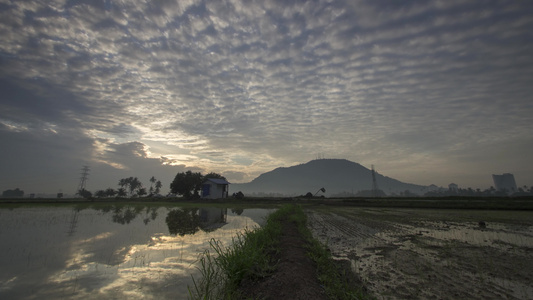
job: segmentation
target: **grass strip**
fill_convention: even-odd
[[[193,276],[193,286],[189,286],[189,295],[191,299],[239,299],[238,288],[243,280],[255,281],[267,276],[275,271],[275,263],[273,259],[280,249],[280,238],[282,231],[281,220],[287,219],[297,225],[300,233],[308,243],[308,255],[317,263],[317,276],[330,299],[371,299],[362,292],[360,287],[352,285],[348,279],[353,275],[341,271],[334,261],[326,246],[314,239],[311,232],[306,226],[307,217],[299,205],[285,205],[268,216],[265,226],[239,234],[234,238],[231,246],[225,247],[220,242],[213,239],[210,242],[211,249],[206,250],[199,260],[198,268],[201,273],[201,277],[197,282]]]
[[[290,213],[290,206],[284,206],[268,216],[264,227],[248,230],[232,239],[233,245],[226,247],[214,239],[210,241],[210,249],[206,250],[199,260],[199,269],[201,273],[201,278],[198,282],[193,278],[193,286],[189,286],[189,295],[191,299],[238,299],[237,289],[243,280],[254,280],[262,278],[273,272],[275,263],[271,260],[279,250],[279,242],[282,228],[279,220]]]

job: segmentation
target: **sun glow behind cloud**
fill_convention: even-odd
[[[329,157],[346,158],[366,165],[377,164],[382,173],[399,179],[406,178],[421,184],[447,184],[462,166],[456,152],[478,151],[481,144],[491,149],[504,142],[515,147],[533,144],[531,127],[533,62],[531,56],[532,5],[524,2],[433,1],[428,3],[355,1],[304,1],[300,3],[269,1],[242,3],[238,1],[146,1],[46,2],[28,1],[0,5],[0,46],[2,90],[17,88],[24,92],[5,96],[2,101],[2,128],[12,133],[23,128],[12,125],[29,123],[27,133],[44,124],[65,143],[73,144],[73,136],[83,136],[93,148],[89,162],[100,162],[127,170],[142,170],[131,161],[119,161],[118,148],[132,154],[127,145],[140,142],[147,162],[230,174],[247,174],[229,180],[248,181],[264,171],[307,161],[324,152]],[[481,184],[492,172],[513,171],[495,156],[490,161],[476,167],[470,184]],[[438,161],[449,167],[451,174],[430,176],[424,169]],[[520,161],[532,161],[524,147]],[[522,168],[517,174],[530,174],[531,169]],[[253,163],[239,164],[242,157]]]

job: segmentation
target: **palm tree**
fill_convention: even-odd
[[[130,196],[133,195],[136,190],[142,188],[142,184],[138,179],[137,177],[131,177],[127,179],[129,179],[129,182]]]
[[[151,183],[150,190],[149,188],[150,193],[150,197],[152,195],[154,190],[153,186],[156,181],[156,179],[153,175],[149,180]]]
[[[137,192],[137,194],[140,198],[141,197],[147,194],[146,191],[146,189],[144,188],[139,188]]]
[[[158,180],[155,185],[155,194],[159,194],[161,187],[162,189],[162,185],[161,181]]]
[[[129,193],[131,197],[138,189],[142,188],[142,184],[137,177],[130,177],[128,178],[120,179],[118,185],[121,186],[122,189],[126,190],[126,186],[129,190]]]

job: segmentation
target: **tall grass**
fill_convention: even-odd
[[[283,207],[268,216],[266,223],[263,227],[250,230],[246,230],[232,239],[232,245],[226,247],[220,242],[213,239],[210,242],[210,249],[206,250],[200,258],[198,267],[201,273],[201,279],[197,281],[193,278],[193,287],[189,286],[189,295],[191,299],[233,299],[238,298],[237,291],[240,284],[243,280],[248,280],[253,281],[264,277],[273,272],[275,263],[272,259],[279,250],[279,237],[281,234],[281,226],[279,219],[288,213],[287,208]]]

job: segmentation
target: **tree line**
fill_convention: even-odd
[[[150,186],[148,190],[144,187],[141,181],[136,177],[130,177],[124,178],[119,180],[118,184],[119,188],[116,190],[110,187],[104,190],[97,190],[94,194],[87,190],[83,189],[77,191],[77,195],[87,199],[95,197],[100,198],[116,197],[120,198],[131,197],[141,197],[145,196],[150,197],[161,196],[160,193],[162,186],[162,182],[158,180],[153,176],[149,179],[150,183]]]
[[[10,189],[3,191],[2,196],[4,198],[22,198],[24,195],[24,191],[19,189],[20,188],[15,188],[14,190]]]
[[[89,199],[94,197],[97,198],[109,198],[113,197],[122,198],[128,197],[132,198],[137,197],[163,197],[160,194],[162,186],[162,182],[153,176],[150,179],[150,187],[147,189],[137,177],[129,177],[118,180],[118,184],[119,188],[115,189],[110,187],[104,190],[99,190],[93,193],[85,189],[77,191],[77,195]],[[199,172],[193,172],[189,170],[189,171],[177,173],[170,185],[170,195],[182,196],[185,198],[199,198],[203,182],[208,178],[227,179],[223,176],[213,172],[203,175]]]

